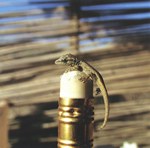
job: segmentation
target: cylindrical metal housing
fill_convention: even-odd
[[[58,148],[92,148],[93,146],[93,129],[94,115],[94,111],[93,98],[84,99],[78,98],[59,98],[58,120]]]

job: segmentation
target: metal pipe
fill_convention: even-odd
[[[58,116],[59,114],[58,121],[58,148],[92,148],[93,146],[93,129],[94,115],[93,98],[88,99],[84,99],[64,98],[59,98],[59,109]]]

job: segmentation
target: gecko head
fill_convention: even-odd
[[[61,64],[69,66],[74,66],[78,64],[79,62],[79,61],[74,55],[70,54],[67,54],[62,56],[54,62],[56,63],[54,64]]]

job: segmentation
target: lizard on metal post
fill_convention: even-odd
[[[71,54],[67,54],[62,56],[54,62],[56,63],[54,64],[60,64],[69,66],[69,67],[66,71],[66,72],[70,71],[75,70],[83,71],[86,75],[94,80],[101,91],[104,101],[105,109],[105,115],[103,123],[101,126],[101,128],[104,128],[107,122],[109,115],[109,103],[107,89],[106,89],[104,81],[101,75],[96,69],[86,62],[78,59],[78,58]],[[84,82],[86,82],[87,78],[81,78],[80,80]]]

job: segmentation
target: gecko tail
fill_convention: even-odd
[[[108,121],[109,114],[109,110],[108,109],[105,113],[105,115],[102,125],[101,124],[100,129],[103,129],[106,125]]]
[[[103,129],[106,125],[107,124],[103,124],[101,125],[96,127],[97,132],[98,131]]]
[[[100,127],[100,129],[102,129],[106,126],[106,122],[104,122]]]
[[[96,127],[97,132],[99,130],[103,130],[101,129],[105,128],[107,122],[107,118],[106,120],[105,118],[102,124],[102,125]]]

